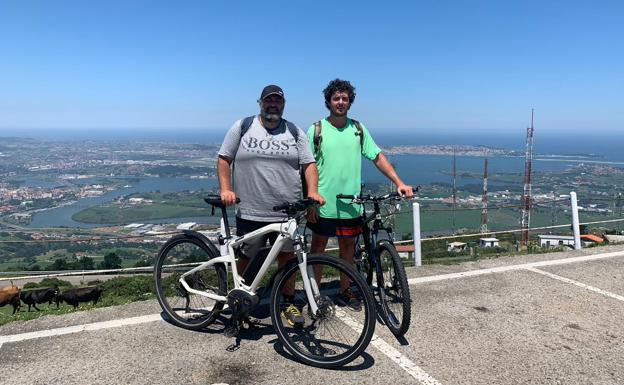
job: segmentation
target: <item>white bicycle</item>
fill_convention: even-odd
[[[314,366],[328,368],[345,365],[359,356],[367,347],[374,332],[376,317],[375,301],[366,282],[355,269],[339,259],[325,254],[308,255],[305,249],[305,241],[298,228],[298,223],[306,208],[316,203],[308,199],[276,206],[274,210],[286,213],[289,218],[281,223],[270,224],[240,237],[231,237],[225,208],[218,195],[203,199],[214,208],[220,208],[225,225],[225,234],[220,235],[220,242],[228,252],[222,256],[214,244],[200,232],[186,231],[167,240],[159,252],[154,271],[158,301],[171,322],[181,327],[196,330],[204,328],[214,322],[217,316],[229,314],[230,327],[225,331],[229,335],[236,335],[249,313],[261,303],[260,286],[272,287],[269,299],[271,319],[279,339],[287,350],[302,362]],[[243,274],[237,272],[236,259],[244,243],[270,233],[277,233],[277,238],[272,247],[264,247],[252,259]],[[282,249],[289,241],[294,246],[295,258],[277,270],[271,267]],[[349,288],[362,305],[352,306],[340,301],[341,291],[340,281],[341,275],[348,278]],[[297,308],[303,321],[294,323],[282,313],[293,304]],[[228,281],[228,270],[232,277]]]

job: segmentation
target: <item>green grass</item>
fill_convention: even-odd
[[[450,235],[453,226],[452,219],[452,212],[449,206],[436,205],[429,207],[421,208],[421,232],[444,232]],[[516,209],[489,209],[488,214],[488,228],[493,231],[500,231],[520,228],[520,211]],[[466,229],[470,232],[477,232],[481,222],[481,213],[479,209],[469,211],[456,211],[455,218],[455,229]],[[552,225],[552,213],[549,209],[534,208],[531,213],[531,227],[543,227]],[[406,233],[412,233],[412,212],[404,212],[396,215],[396,233],[400,235]],[[595,213],[580,212],[580,222],[598,221],[614,219],[616,217]],[[572,222],[571,213],[557,210],[555,225],[568,224]],[[560,231],[565,232],[572,229],[561,228]],[[606,227],[613,227],[617,224],[606,224]],[[443,209],[450,209],[442,211],[431,211]],[[405,206],[402,211],[409,210]]]
[[[151,299],[155,298],[155,289],[152,277],[151,275],[140,275],[142,276],[122,277],[116,277],[104,282],[99,282],[104,287],[104,293],[96,305],[91,302],[83,303],[75,310],[71,305],[61,303],[59,309],[56,309],[56,305],[49,306],[47,304],[36,305],[42,310],[38,312],[33,309],[28,313],[27,308],[23,303],[21,310],[12,316],[13,307],[9,305],[0,308],[0,325],[15,321],[24,321],[34,319],[46,315],[57,315],[71,313],[71,312],[125,304],[138,301]],[[42,287],[48,287],[52,285],[50,281]],[[98,283],[98,282],[90,282],[89,285]]]
[[[135,194],[130,197],[139,197],[152,200],[152,204],[140,204],[125,206],[121,206],[116,203],[107,204],[86,209],[73,215],[74,220],[87,223],[116,224],[120,224],[150,220],[185,217],[197,217],[210,215],[210,208],[202,199],[208,192],[201,191],[193,193],[186,192],[168,193],[155,193],[157,192]]]

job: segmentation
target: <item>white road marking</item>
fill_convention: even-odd
[[[386,342],[376,334],[374,333],[370,343],[381,352],[397,364],[421,384],[426,385],[442,385],[440,383],[412,361],[392,346]],[[338,317],[342,321],[354,331],[359,332],[364,326],[340,309],[337,309],[336,313]]]
[[[85,331],[90,331],[125,326],[157,321],[162,319],[160,314],[153,314],[143,316],[107,321],[93,323],[45,330],[4,336],[0,336],[0,348],[3,343],[11,342],[17,342],[26,340],[70,334]]]
[[[542,261],[516,265],[505,266],[461,272],[414,278],[409,279],[408,283],[412,285],[414,284],[441,281],[443,280],[470,277],[488,274],[535,268],[545,266],[551,266],[583,262],[598,260],[607,258],[620,257],[624,256],[624,251],[618,251],[620,252],[615,252],[591,255],[553,260]]]
[[[612,298],[622,301],[624,301],[624,296],[623,296],[606,291],[596,287],[592,286],[567,278],[548,272],[534,268],[527,268],[526,270],[541,274],[560,281],[578,286],[579,287],[595,292],[606,296]]]
[[[408,279],[409,284],[414,284],[439,281],[495,273],[519,270],[529,270],[541,274],[591,290],[619,300],[624,301],[624,297],[578,282],[537,269],[542,266],[551,266],[598,260],[608,258],[624,256],[624,251],[615,252],[537,262],[454,273]],[[32,339],[76,333],[84,331],[97,330],[152,322],[162,320],[160,313],[142,316],[73,326],[5,336],[0,336],[0,349],[5,342],[17,342]],[[375,333],[370,343],[397,364],[419,382],[426,385],[442,385],[438,381],[425,372],[408,358],[378,336]],[[357,321],[345,314],[339,316],[345,323],[356,330],[362,327]]]

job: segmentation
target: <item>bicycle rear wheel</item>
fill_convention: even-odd
[[[377,254],[383,277],[383,293],[379,292],[380,303],[383,309],[382,316],[388,327],[393,334],[397,336],[403,336],[407,331],[411,321],[411,299],[405,269],[401,260],[393,244],[387,241],[379,241],[377,248]]]
[[[373,335],[376,321],[375,302],[367,284],[358,272],[341,260],[328,255],[308,256],[308,270],[321,277],[315,299],[320,311],[313,315],[306,295],[300,270],[296,263],[289,264],[276,278],[271,295],[271,318],[277,334],[286,349],[302,362],[316,367],[329,368],[345,365],[355,359],[366,349]],[[289,322],[284,312],[292,303],[301,313],[303,322],[296,324]],[[356,300],[349,302],[344,299],[340,284],[341,276],[345,278],[349,288]],[[287,297],[292,293],[293,299]],[[360,302],[358,308],[356,301]]]
[[[165,243],[159,252],[154,271],[157,298],[163,310],[174,324],[181,327],[194,330],[199,330],[213,323],[219,311],[223,309],[225,303],[216,301],[204,296],[187,291],[180,281],[182,275],[204,262],[218,256],[215,251],[199,239],[182,234],[173,237]],[[217,264],[210,267],[186,276],[185,281],[191,289],[222,295],[227,295],[227,274],[223,264]]]

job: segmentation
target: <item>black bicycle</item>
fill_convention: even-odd
[[[363,230],[357,240],[354,258],[354,263],[358,271],[363,275],[375,294],[381,309],[380,315],[392,333],[397,336],[402,336],[407,332],[411,319],[411,299],[405,269],[393,242],[393,231],[391,227],[383,224],[380,204],[400,201],[402,197],[397,193],[392,193],[381,196],[363,195],[352,195],[338,194],[337,199],[351,199],[353,203],[364,205],[365,204],[373,204],[373,212],[368,215],[364,209],[362,214]],[[387,234],[387,238],[380,239],[379,234],[382,230]],[[376,285],[373,285],[373,271],[376,276]]]

